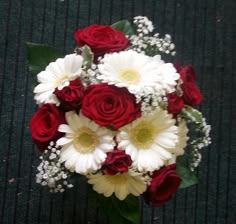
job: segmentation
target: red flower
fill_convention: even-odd
[[[186,104],[191,106],[195,105],[200,104],[203,98],[203,97],[200,91],[197,86],[193,83],[190,83],[186,85],[184,84],[182,85],[183,95],[182,97],[184,101]]]
[[[172,164],[167,166],[163,167],[159,170],[153,172],[152,179],[150,186],[148,186],[147,190],[144,194],[143,196],[147,203],[149,203],[154,206],[159,206],[161,205],[170,199],[171,199],[172,195],[178,188],[181,182],[181,178],[177,175],[175,171],[176,169],[176,164]]]
[[[169,113],[176,114],[177,114],[181,111],[184,106],[184,102],[183,99],[174,92],[172,93],[171,93],[167,95],[168,103],[167,109]]]
[[[128,155],[122,150],[114,149],[114,150],[108,153],[105,161],[102,166],[102,170],[107,174],[110,175],[114,175],[118,173],[121,173],[128,172],[128,167],[131,166],[132,162],[130,155]]]
[[[38,147],[40,151],[44,151],[48,145],[50,141],[59,139],[61,137],[61,133],[59,132],[58,131],[58,126],[63,123],[66,123],[64,115],[64,112],[60,111],[54,104],[44,104],[43,106],[39,108],[39,110],[35,113],[30,122],[30,127],[32,136]]]
[[[190,106],[198,104],[202,101],[203,97],[196,84],[196,75],[194,70],[192,66],[189,65],[189,66],[182,67],[180,64],[176,64],[175,66],[177,70],[177,71],[180,75],[181,79],[182,79],[183,83],[181,86],[181,87],[183,91],[183,95],[182,97],[185,103]]]
[[[116,30],[109,26],[99,25],[95,24],[87,27],[81,30],[76,30],[74,33],[74,37],[80,47],[87,45],[90,47],[96,58],[97,57],[104,55],[105,53],[116,52],[126,49],[130,45],[130,41],[126,38],[125,34],[117,30]]]
[[[65,111],[69,111],[72,110],[77,109],[81,106],[81,102],[84,94],[84,86],[80,80],[81,79],[71,80],[69,86],[64,87],[61,91],[57,87],[54,92],[54,93],[57,97],[59,99],[61,108]]]
[[[126,88],[119,88],[113,85],[109,85],[105,83],[101,84],[91,85],[86,89],[84,97],[82,103],[82,113],[86,116],[93,120],[97,123],[102,126],[112,126],[117,129],[131,122],[137,118],[141,116],[141,103],[137,104],[136,101],[135,96],[129,92]]]

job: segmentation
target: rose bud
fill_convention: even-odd
[[[43,104],[34,115],[31,120],[30,123],[30,128],[32,136],[40,151],[44,151],[48,145],[50,141],[55,141],[61,137],[62,135],[59,131],[58,133],[58,128],[60,124],[66,123],[65,118],[64,112],[62,111],[57,107],[53,104]]]
[[[166,202],[166,201],[170,200],[173,194],[178,188],[181,182],[181,178],[177,175],[175,171],[176,169],[176,164],[170,164],[172,165],[165,166],[160,169],[153,172],[151,183],[148,187],[146,192],[143,195],[146,202],[154,206],[159,206]]]
[[[127,155],[124,150],[115,149],[114,150],[108,153],[107,152],[107,157],[105,161],[102,166],[102,171],[108,175],[114,175],[118,173],[121,173],[128,172],[129,165],[130,166],[131,166],[132,162],[130,155]]]

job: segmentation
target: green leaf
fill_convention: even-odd
[[[113,200],[114,206],[115,206],[118,211],[119,209],[120,214],[131,223],[138,223],[139,221],[139,198],[135,196],[131,195],[128,195],[126,199],[122,201],[118,199],[114,196],[113,195]]]
[[[124,33],[125,34],[130,36],[131,35],[135,34],[134,30],[131,24],[128,20],[123,20],[119,21],[111,25],[111,27]]]
[[[189,187],[198,183],[198,179],[194,172],[190,170],[190,169],[187,164],[185,158],[182,156],[181,156],[177,158],[177,166],[176,173],[180,176],[182,180],[181,184],[179,188],[185,188]]]
[[[51,62],[55,61],[58,58],[63,57],[63,55],[61,52],[54,48],[46,45],[31,43],[27,42],[27,57],[29,64],[30,70],[33,75],[37,75],[40,72],[44,70],[47,65]]]
[[[199,111],[189,106],[185,106],[185,114],[186,112],[188,113],[193,117],[196,123],[201,123],[203,118],[202,113]]]
[[[109,218],[112,224],[138,224],[139,222],[139,198],[132,195],[127,196],[126,199],[122,200],[122,201],[117,198],[113,195],[109,197],[106,197],[101,194],[96,193],[89,185],[88,187],[90,196],[96,199],[97,203],[97,204],[106,214]]]
[[[91,67],[91,65],[93,62],[94,56],[92,52],[90,47],[86,45],[84,45],[84,46],[80,48],[82,57],[84,58],[84,65],[85,65],[87,69]]]

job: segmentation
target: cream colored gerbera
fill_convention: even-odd
[[[147,188],[147,184],[149,179],[141,174],[132,170],[131,170],[127,173],[122,173],[111,176],[109,175],[104,175],[100,172],[94,175],[88,175],[88,183],[93,185],[93,190],[107,197],[109,197],[114,193],[117,198],[121,200],[123,200],[130,194],[137,196],[145,192]]]
[[[189,138],[187,135],[188,133],[188,129],[185,121],[183,120],[181,120],[178,125],[178,132],[179,140],[176,146],[173,148],[167,149],[171,152],[177,156],[185,154],[184,153],[184,148],[186,147],[187,143],[187,142]]]
[[[164,165],[165,161],[171,159],[172,155],[168,150],[175,147],[178,141],[178,129],[175,125],[175,121],[170,114],[163,110],[159,108],[156,111],[149,115],[146,115],[123,127],[119,129],[118,138],[117,136],[118,143],[118,147],[124,149],[126,153],[130,155],[133,161],[133,165],[140,171],[153,171],[158,169]]]
[[[171,159],[167,160],[165,163],[166,166],[173,164],[177,163],[176,162],[177,157],[173,154],[172,155]]]
[[[74,112],[71,111],[66,113],[66,118],[68,125],[64,124],[60,125],[58,130],[66,134],[64,137],[60,138],[57,142],[58,145],[62,146],[62,150],[60,155],[61,161],[65,162],[65,166],[72,172],[76,172],[81,174],[85,174],[91,172],[96,171],[101,168],[101,164],[106,160],[106,153],[113,150],[115,144],[113,140],[113,134],[108,128],[101,127],[91,120],[82,115],[82,112],[78,115]]]
[[[82,68],[81,70],[83,60],[81,56],[79,55],[74,54],[70,54],[70,55],[65,56],[65,58],[60,58],[56,60],[56,61],[49,64],[44,71],[40,72],[37,76],[38,81],[39,83],[34,89],[35,97],[34,97],[37,103],[39,104],[48,103],[53,103],[57,105],[58,101],[53,93],[55,89],[56,88],[61,89],[65,86],[69,86],[69,81],[73,80],[79,77],[82,71]]]
[[[105,55],[98,67],[101,74],[98,79],[109,84],[113,84],[119,87],[126,87],[132,93],[137,94],[143,91],[146,86],[168,92],[173,91],[177,79],[179,79],[179,75],[171,63],[166,64],[162,61],[160,56],[150,57],[132,50],[128,50]]]

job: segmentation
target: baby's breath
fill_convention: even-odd
[[[42,185],[42,186],[46,186],[50,188],[50,192],[64,192],[66,188],[70,188],[74,185],[69,182],[69,178],[72,174],[64,167],[64,163],[61,162],[59,158],[61,148],[51,141],[48,147],[47,148],[40,157],[41,162],[37,168],[38,172],[36,175],[36,182]]]
[[[131,36],[130,39],[132,46],[131,48],[139,53],[142,53],[151,56],[153,56],[161,53],[170,54],[173,56],[176,54],[175,50],[175,46],[170,35],[168,34],[165,35],[164,38],[159,37],[159,33],[155,33],[154,35],[151,35],[154,29],[154,27],[151,21],[146,17],[141,16],[137,16],[136,18],[135,16],[133,22],[136,27],[137,34]]]
[[[191,112],[188,108],[184,108],[181,113],[183,113],[181,115],[186,121],[189,127],[191,134],[189,141],[189,147],[191,151],[190,156],[190,166],[191,170],[195,170],[196,166],[197,168],[198,166],[201,161],[202,157],[201,153],[201,149],[208,146],[211,142],[210,134],[211,126],[206,123],[206,120],[198,110],[191,108]]]

